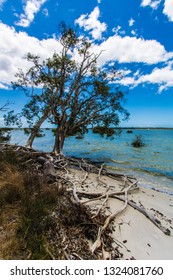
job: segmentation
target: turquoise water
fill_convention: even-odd
[[[173,193],[173,129],[133,129],[133,133],[129,134],[124,128],[120,136],[116,136],[113,140],[103,138],[96,134],[94,134],[90,131],[80,140],[73,137],[69,137],[66,139],[63,151],[65,155],[87,158],[91,159],[93,161],[101,161],[105,163],[106,167],[114,172],[128,174],[134,176],[139,180],[139,184],[148,187],[152,188],[152,187]],[[36,139],[34,143],[33,148],[45,151],[51,151],[53,146],[53,135],[51,130],[44,130],[45,137]],[[15,130],[12,132],[11,143],[17,143],[21,145],[25,144],[27,137],[22,130]],[[141,148],[135,148],[131,146],[131,142],[135,137],[135,135],[142,135],[145,143],[145,146]]]

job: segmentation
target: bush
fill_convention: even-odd
[[[8,143],[10,141],[11,135],[10,133],[11,129],[5,128],[0,128],[0,142]]]
[[[145,143],[144,143],[142,135],[136,135],[134,140],[132,141],[131,145],[136,148],[139,148],[145,146]]]

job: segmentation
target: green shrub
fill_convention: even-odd
[[[136,148],[139,148],[145,146],[145,145],[142,135],[136,135],[134,140],[132,141],[131,145]]]

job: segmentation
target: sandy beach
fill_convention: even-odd
[[[1,218],[0,241],[3,247],[0,253],[0,259],[40,259],[44,258],[59,259],[104,259],[169,260],[173,260],[173,196],[153,189],[141,187],[137,179],[121,174],[111,174],[102,167],[98,167],[84,160],[53,157],[42,153],[30,152],[26,153],[27,149],[19,146],[17,152],[13,153],[13,163],[8,162],[8,153],[5,149],[9,149],[8,144],[4,149],[7,155],[2,154],[1,166],[5,172],[0,175],[2,208]],[[39,244],[41,236],[46,242],[46,250],[40,256],[40,250],[35,252],[35,241]],[[21,240],[22,234],[19,239],[18,230],[25,228],[24,237],[27,233],[28,243],[25,237],[22,241],[29,249],[21,251]],[[21,165],[30,162],[31,173],[24,174],[22,165],[21,170],[14,165],[21,161]],[[33,222],[33,226],[29,224],[29,233],[28,226],[23,219],[23,212]],[[45,217],[49,221],[45,232]],[[43,230],[36,232],[35,224]],[[34,235],[38,238],[33,241],[31,240]],[[10,146],[11,152],[15,146]],[[28,246],[33,243],[33,247]]]
[[[114,227],[113,237],[115,241],[115,248],[117,245],[121,253],[123,253],[123,259],[154,260],[164,260],[173,259],[173,235],[172,237],[173,229],[173,196],[154,190],[141,187],[139,189],[128,195],[128,200],[131,200],[141,206],[143,206],[146,211],[160,221],[161,225],[170,230],[170,234],[169,236],[165,234],[157,227],[144,215],[129,205],[125,209],[122,213],[118,214],[112,222]],[[105,186],[101,187],[98,184],[98,175],[91,173],[85,181],[82,191],[103,193],[105,192]],[[106,176],[101,176],[100,180],[109,186],[109,192],[122,190],[123,182],[118,180],[112,179]],[[108,215],[115,212],[123,207],[124,202],[114,198],[109,198],[105,209]],[[87,203],[93,208],[99,208],[104,199],[94,201]],[[73,176],[80,178],[80,179],[84,177],[84,172],[73,170]],[[77,190],[80,192],[81,188]]]

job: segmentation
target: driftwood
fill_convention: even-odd
[[[131,200],[130,201],[129,199],[128,204],[131,206],[135,209],[137,210],[144,215],[157,227],[166,235],[170,236],[170,230],[161,225],[160,221],[159,221],[152,215],[148,212],[146,210],[142,205],[140,206],[136,204],[136,203]],[[124,198],[116,196],[115,194],[114,196],[115,198],[120,200],[123,201],[124,201]]]
[[[106,229],[109,224],[119,213],[123,212],[126,207],[127,207],[128,201],[128,190],[129,192],[132,187],[133,189],[134,184],[135,186],[137,182],[134,182],[134,183],[130,185],[127,189],[124,190],[125,200],[124,198],[125,203],[123,207],[114,213],[113,213],[109,216],[108,217],[105,221],[105,222],[102,228],[102,231],[106,230]]]
[[[126,200],[119,195],[125,195],[125,185],[131,183],[130,188],[128,188],[128,194],[138,189],[137,182],[136,180],[133,184],[134,177],[121,174],[116,174],[109,172],[103,168],[104,164],[103,162],[99,167],[95,166],[83,159],[73,158],[67,158],[61,155],[55,157],[50,153],[36,151],[36,150],[17,145],[8,144],[0,143],[0,149],[5,151],[12,150],[18,152],[29,153],[37,156],[36,160],[38,163],[43,165],[43,174],[47,177],[47,181],[52,183],[52,182],[57,180],[56,168],[64,169],[68,174],[67,166],[70,167],[75,165],[85,173],[83,180],[80,183],[82,186],[89,174],[88,171],[93,172],[98,174],[98,181],[106,185],[105,183],[101,181],[101,175],[105,175],[111,178],[118,180],[124,181],[124,186],[121,191],[108,193],[107,192],[103,193],[91,193],[77,190],[75,183],[63,176],[57,176],[68,182],[73,186],[73,196],[77,204],[81,203],[85,204],[92,201],[107,197],[115,198],[124,201]],[[140,206],[133,202],[130,200],[126,203],[144,215],[156,226],[166,235],[170,235],[169,229],[164,228],[158,220],[154,218],[151,214],[147,212],[143,206]],[[90,199],[84,202],[80,202],[80,200],[78,196],[87,197]]]
[[[110,214],[106,219],[103,226],[99,228],[99,230],[98,234],[97,239],[94,243],[91,249],[93,254],[97,248],[98,249],[102,244],[101,237],[102,233],[106,230],[109,225],[110,222],[119,214],[124,211],[127,206],[128,202],[128,191],[136,185],[136,182],[135,182],[131,184],[128,188],[124,190],[125,199],[124,200],[125,202],[123,207],[115,212],[115,213]]]
[[[137,204],[133,201],[128,199],[129,194],[138,190],[138,181],[133,177],[122,174],[115,174],[107,171],[104,167],[104,162],[99,166],[94,165],[90,162],[84,159],[72,158],[67,158],[62,155],[54,155],[50,153],[39,152],[25,147],[5,144],[0,144],[0,149],[6,151],[13,149],[16,153],[20,153],[32,155],[31,159],[27,159],[26,163],[30,164],[34,163],[35,166],[42,166],[43,173],[46,178],[48,183],[54,183],[60,185],[65,182],[67,188],[71,195],[71,199],[72,203],[81,207],[82,205],[87,204],[93,201],[104,199],[101,204],[92,215],[91,219],[95,219],[102,213],[109,198],[117,199],[124,202],[123,207],[119,209],[114,213],[112,213],[102,221],[102,225],[97,228],[96,234],[97,236],[95,241],[91,247],[92,255],[99,248],[101,248],[103,259],[111,259],[110,253],[105,250],[102,238],[103,234],[108,230],[111,222],[121,213],[126,209],[128,205],[129,205],[144,215],[158,228],[166,235],[170,235],[170,230],[161,225],[161,223],[142,206]],[[86,185],[90,185],[87,180],[90,172],[97,174],[98,186],[101,186],[105,188],[105,192],[89,192],[83,191],[80,189]],[[114,186],[110,186],[101,180],[102,175],[121,181],[123,185],[120,191],[111,191],[111,187],[115,188]],[[80,169],[84,175],[79,180],[72,176],[73,172],[69,169],[74,167]],[[73,255],[80,259],[82,259],[80,255],[74,252],[75,253],[68,254],[64,248],[64,254],[66,259],[70,259],[70,256]],[[53,260],[55,258],[46,246],[46,251]],[[82,201],[81,198],[88,198],[88,200]]]
[[[75,200],[78,205],[80,204],[80,201],[77,195],[76,190],[76,186],[73,182],[73,196]]]
[[[98,216],[98,215],[105,206],[107,201],[108,201],[109,196],[108,195],[107,193],[106,197],[101,206],[98,210],[96,214],[91,218],[94,218]]]
[[[154,216],[150,214],[150,213],[146,211],[144,207],[142,206],[137,205],[136,203],[131,200],[128,200],[127,203],[129,205],[135,209],[137,210],[144,215],[157,227],[166,235],[170,235],[170,230],[161,225],[161,224],[158,220],[154,218]],[[80,192],[78,190],[78,194],[85,197],[94,197],[94,199],[83,202],[85,203],[96,200],[103,198],[107,195],[105,194],[98,193],[94,193]],[[119,196],[124,194],[124,191],[120,191],[122,192],[113,192],[108,194],[108,197],[115,198],[117,199],[125,202],[125,200],[124,198]],[[133,189],[129,190],[129,193],[133,191],[131,190]],[[133,190],[137,189],[138,188],[134,188]]]
[[[92,200],[90,199],[87,201],[83,202],[83,204],[96,200],[103,198],[108,194],[104,193],[100,193],[96,192],[98,193],[95,192],[93,193],[81,191],[78,190],[77,192],[80,196],[85,197],[92,198]],[[124,195],[125,193],[124,189],[123,191],[113,192],[109,193],[108,196],[113,198],[114,197],[117,195]],[[129,190],[128,193],[130,193],[134,191],[135,190],[139,189],[138,185],[137,187],[136,185],[135,187]]]

